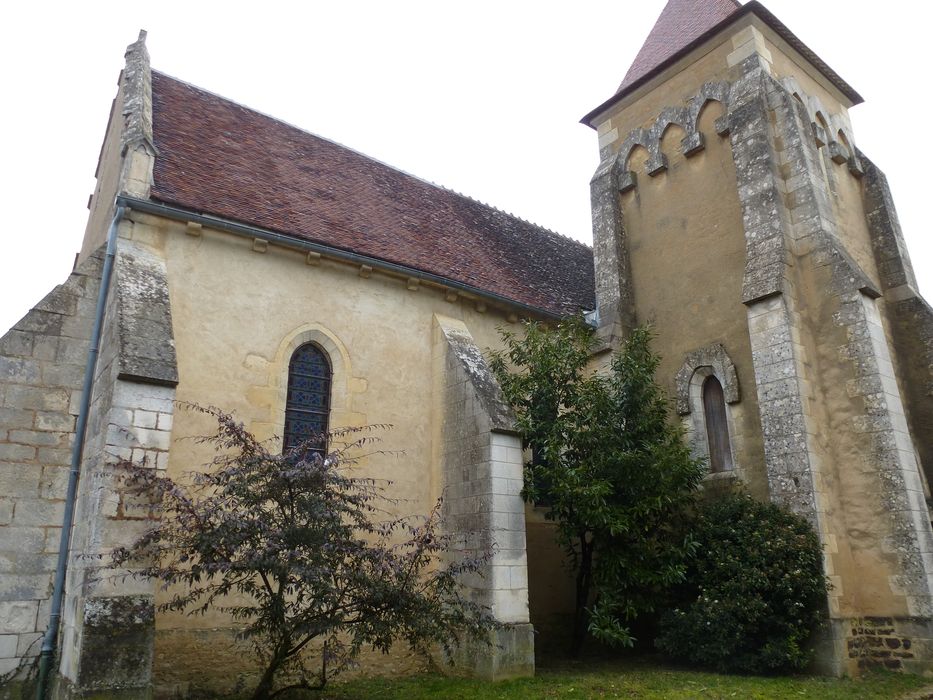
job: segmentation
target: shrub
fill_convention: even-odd
[[[202,615],[209,610],[224,612],[242,624],[238,636],[252,642],[264,669],[253,700],[265,700],[290,687],[319,688],[350,664],[364,646],[387,652],[396,639],[407,642],[414,650],[426,652],[436,645],[449,652],[463,636],[482,642],[494,622],[489,613],[460,595],[459,576],[479,571],[483,558],[449,561],[450,537],[440,532],[440,503],[424,518],[392,518],[384,510],[390,505],[376,481],[353,475],[354,454],[372,441],[363,427],[336,430],[281,453],[254,437],[244,426],[216,408],[190,407],[217,419],[218,433],[202,439],[218,451],[208,470],[193,472],[185,484],[145,465],[122,464],[127,493],[139,495],[141,507],[157,505],[151,528],[128,549],[117,549],[113,554],[116,566],[138,566],[135,575],[159,580],[169,595],[159,608]],[[319,673],[304,666],[312,644],[321,644]],[[313,449],[323,442],[331,447],[326,457]],[[277,688],[286,677],[293,685]]]
[[[732,494],[700,505],[696,514],[694,536],[700,545],[674,608],[662,617],[657,646],[674,658],[722,671],[767,672],[802,669],[811,659],[807,639],[823,616],[827,583],[822,571],[820,542],[807,521],[775,505],[759,503],[747,495]]]

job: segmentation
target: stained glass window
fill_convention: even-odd
[[[322,435],[327,432],[330,407],[330,392],[332,371],[326,354],[315,343],[308,343],[299,347],[292,356],[289,367],[287,398],[283,445],[286,450],[314,438],[321,438],[309,444],[312,451],[323,454],[326,448]]]

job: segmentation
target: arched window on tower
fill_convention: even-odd
[[[684,353],[684,363],[675,376],[676,404],[678,414],[682,416],[693,456],[708,461],[711,475],[738,476],[736,470],[743,468],[736,460],[736,454],[733,450],[733,441],[738,441],[737,452],[741,456],[741,433],[736,432],[733,423],[734,415],[733,410],[740,400],[740,391],[736,369],[724,346],[719,342]]]
[[[290,359],[283,440],[283,447],[286,451],[316,436],[324,434],[328,431],[332,372],[330,361],[322,349],[316,343],[306,343],[296,349]],[[323,439],[310,444],[311,451],[324,455],[326,445]]]
[[[702,395],[703,407],[709,452],[710,471],[714,473],[733,470],[732,453],[727,422],[726,407],[722,385],[715,375],[710,374],[705,380],[702,386]]]

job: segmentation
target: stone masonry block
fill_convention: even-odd
[[[76,417],[66,413],[57,412],[37,411],[35,414],[35,428],[43,431],[70,432],[74,432]]]
[[[30,633],[36,631],[36,626],[38,607],[38,601],[33,600],[15,601],[0,602],[0,631],[8,634],[15,633]]]
[[[56,355],[54,359],[58,362],[79,365],[86,363],[88,354],[88,347],[89,343],[85,340],[70,338],[55,338]],[[53,341],[49,340],[49,350]]]
[[[133,420],[134,411],[126,408],[111,408],[108,414],[109,423],[118,426],[125,428],[131,428],[134,424],[134,418]]]
[[[10,444],[0,444],[0,461],[6,461],[15,462],[31,460],[35,458],[36,454],[36,448],[28,445]]]
[[[49,501],[37,498],[33,499],[21,498],[16,503],[12,524],[17,527],[50,526],[60,526],[63,521],[64,509],[64,502]]]
[[[493,609],[493,613],[496,619],[502,622],[527,622],[529,613],[528,606],[527,589],[512,589],[505,591],[498,591],[494,594]]]
[[[39,383],[41,375],[39,363],[31,359],[18,357],[8,357],[0,356],[0,381],[2,381],[26,385]]]
[[[41,646],[41,641],[44,634],[38,631],[33,633],[26,633],[18,635],[16,655],[20,657],[27,657],[38,656]]]
[[[117,381],[114,390],[114,406],[132,409],[138,409],[159,412],[169,413],[173,412],[173,389],[166,387],[160,387],[123,381]]]
[[[71,450],[62,448],[40,447],[37,451],[37,460],[43,465],[51,466],[55,465],[66,466],[71,464]]]
[[[156,430],[149,430],[141,428],[136,428],[134,432],[141,445],[149,449],[162,450],[168,450],[171,445],[171,434],[167,432]]]
[[[42,468],[39,489],[40,498],[55,500],[62,500],[65,498],[70,471],[70,467],[53,466]]]
[[[40,482],[41,470],[37,465],[33,465],[18,463],[0,462],[0,494],[8,498],[31,497],[37,497]],[[19,447],[15,446],[0,445],[0,447]]]
[[[111,423],[107,425],[106,444],[111,447],[129,447],[131,448],[140,444],[140,442],[135,431],[130,428],[117,424]]]
[[[46,553],[52,553],[56,554],[60,551],[61,527],[55,528],[45,528],[45,541],[43,547],[43,551]]]
[[[24,409],[0,407],[0,425],[7,429],[23,428],[25,429],[32,428],[35,414],[33,411]]]
[[[34,334],[14,330],[10,330],[9,332],[0,338],[0,354],[10,356],[30,357],[32,354]]]
[[[0,571],[4,571],[3,577],[11,575],[20,575],[24,576],[37,575],[50,576],[55,569],[57,556],[47,553],[25,552],[12,552],[0,550]]]
[[[491,446],[491,459],[503,462],[508,462],[509,460],[508,446],[503,444],[496,444],[494,441]]]
[[[768,383],[759,384],[759,394],[762,402],[769,402],[778,399],[791,398],[797,396],[799,392],[797,379],[793,377],[778,380]]]
[[[165,431],[171,431],[173,426],[173,414],[169,413],[159,413],[157,420],[157,429]]]
[[[0,530],[0,552],[4,552],[8,555],[19,554],[34,554],[41,551],[45,537],[45,531],[39,527],[21,527],[13,525],[9,525]]]
[[[90,339],[93,326],[91,319],[83,317],[63,317],[60,333],[64,337],[77,339],[86,341]]]
[[[65,411],[69,405],[70,395],[68,391],[60,389],[52,389],[12,384],[6,386],[4,402],[8,407],[52,411]]]
[[[9,433],[9,441],[24,445],[43,446],[50,447],[67,446],[69,441],[69,434],[65,433],[25,430],[11,430]]]
[[[59,314],[35,309],[26,314],[21,320],[14,325],[14,330],[30,333],[52,335],[59,335],[61,332],[62,324],[65,317]]]
[[[79,414],[82,401],[82,390],[75,390],[70,392],[68,400],[68,405],[67,412],[73,415],[77,415]]]
[[[519,479],[523,478],[523,462],[511,462],[489,461],[490,474],[498,478],[507,479]]]
[[[0,634],[0,659],[5,659],[12,658],[17,656],[17,647],[19,639],[19,636],[15,634]]]
[[[510,585],[514,588],[527,588],[528,586],[527,566],[514,566],[509,567],[510,577]]]
[[[71,364],[50,364],[42,367],[41,373],[42,383],[48,386],[59,386],[74,389],[82,386],[84,376],[86,369],[83,365]]]
[[[36,360],[45,361],[56,361],[59,352],[60,340],[56,336],[36,335],[33,339],[31,356]]]
[[[151,429],[155,429],[157,426],[158,413],[147,411],[139,410],[133,412],[133,426],[138,428]]]

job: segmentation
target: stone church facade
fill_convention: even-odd
[[[933,311],[919,294],[884,176],[856,146],[846,111],[862,98],[761,4],[721,0],[670,0],[616,94],[583,119],[597,131],[601,162],[592,180],[593,250],[151,69],[143,36],[128,49],[102,151],[82,250],[72,275],[0,339],[0,674],[12,671],[39,655],[44,630],[53,626],[57,695],[143,697],[232,687],[243,665],[230,622],[217,614],[193,618],[154,612],[164,594],[154,585],[107,570],[107,554],[146,527],[122,499],[111,465],[126,457],[178,475],[211,461],[211,454],[191,438],[211,431],[203,416],[178,408],[185,403],[221,406],[263,438],[309,428],[392,423],[384,446],[405,451],[404,458],[369,457],[361,469],[386,480],[411,513],[424,512],[443,493],[449,529],[474,532],[497,545],[484,577],[470,582],[472,591],[504,624],[491,651],[459,660],[471,672],[494,678],[533,673],[535,643],[559,630],[573,600],[548,523],[521,499],[522,445],[483,358],[483,349],[499,345],[498,327],[586,312],[603,340],[597,364],[636,323],[652,322],[663,361],[658,371],[698,453],[710,459],[709,482],[738,481],[757,497],[781,502],[810,519],[823,543],[830,619],[819,656],[827,673],[853,673],[868,663],[920,672],[933,666],[933,536],[927,502],[933,459]],[[67,501],[76,503],[59,608],[53,594]],[[362,661],[391,673],[418,670],[424,662],[402,652]],[[309,356],[323,370],[298,392],[295,359]]]

